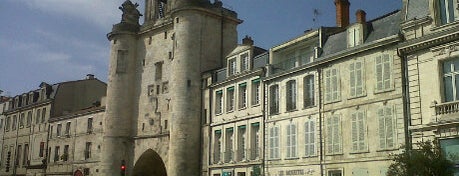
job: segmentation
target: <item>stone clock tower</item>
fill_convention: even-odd
[[[121,175],[120,167],[123,162],[127,166],[126,175],[147,176],[196,176],[201,175],[200,170],[202,152],[201,148],[201,120],[203,113],[201,95],[201,74],[206,71],[220,68],[225,64],[223,58],[237,45],[237,26],[241,21],[237,19],[237,14],[222,7],[222,2],[216,0],[212,3],[208,0],[145,0],[144,24],[139,25],[138,20],[141,15],[137,9],[137,5],[127,0],[120,7],[123,13],[121,22],[113,26],[112,30],[107,36],[111,44],[111,49],[107,95],[106,114],[104,126],[104,139],[102,164],[104,169],[100,171],[102,175]]]

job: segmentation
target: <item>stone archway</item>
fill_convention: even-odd
[[[154,151],[150,149],[149,149],[143,153],[137,161],[133,169],[133,176],[167,176],[166,168],[164,163],[159,154]]]

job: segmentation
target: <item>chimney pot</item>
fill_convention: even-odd
[[[250,37],[247,35],[246,34],[245,38],[242,39],[242,44],[247,45],[253,45],[254,43],[254,42],[251,37]]]
[[[86,77],[87,80],[94,79],[95,78],[93,74],[87,74]]]
[[[362,24],[366,23],[366,12],[363,10],[360,9],[356,11],[356,19],[357,23],[361,23]]]
[[[349,10],[350,2],[347,0],[336,0],[334,1],[336,8],[336,23],[338,27],[342,27],[344,28],[348,26],[349,24]]]

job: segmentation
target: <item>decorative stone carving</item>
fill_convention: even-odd
[[[138,24],[139,19],[142,15],[137,9],[137,7],[140,5],[137,3],[133,4],[130,0],[127,0],[118,8],[123,12],[121,22],[123,23]]]

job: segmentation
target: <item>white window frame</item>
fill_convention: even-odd
[[[308,75],[303,78],[303,107],[306,108],[312,107],[315,106],[315,76],[313,75]],[[308,81],[312,78],[312,84],[309,82],[307,82]]]
[[[286,84],[286,110],[288,111],[292,111],[297,109],[297,87],[296,80],[289,80]]]
[[[340,115],[335,114],[326,118],[326,154],[329,155],[342,154],[342,128],[341,124],[342,124]]]
[[[379,55],[375,57],[375,93],[390,91],[394,89],[393,76],[393,59],[392,55],[385,53]],[[379,58],[381,63],[378,62]],[[379,72],[379,67],[381,67]],[[381,86],[378,85],[381,84]]]
[[[329,68],[324,70],[325,91],[325,103],[331,103],[335,102],[340,101],[340,90],[340,77],[339,70],[336,66],[336,68]]]
[[[235,109],[235,87],[233,86],[226,88],[226,95],[227,101],[226,112],[233,112]]]
[[[270,110],[270,114],[278,114],[280,111],[280,94],[279,96],[280,90],[279,85],[275,84],[277,85],[274,85],[270,86],[269,91],[270,98],[269,99]]]
[[[305,140],[304,138],[305,146],[305,157],[309,157],[316,156],[316,146],[315,130],[316,126],[315,125],[315,119],[313,118],[307,119],[304,125],[304,134]]]
[[[238,103],[238,108],[241,109],[248,107],[247,106],[247,83],[244,82],[244,83],[239,84],[238,89],[239,94],[238,99],[239,100]]]
[[[362,38],[362,28],[360,24],[355,24],[355,25],[348,28],[347,31],[348,34],[347,38],[348,44],[347,43],[348,48],[354,47],[359,45],[362,44],[363,39]]]
[[[273,126],[270,128],[269,139],[269,159],[279,159],[280,157],[280,137],[279,139],[280,130],[279,126],[275,125],[277,126]]]
[[[365,86],[365,65],[363,60],[359,59],[356,60],[350,63],[348,68],[349,70],[349,94],[351,98],[361,97],[366,95]],[[360,68],[357,67],[360,65]]]
[[[449,102],[458,101],[459,99],[459,87],[456,87],[455,81],[459,81],[459,80],[456,80],[456,76],[458,76],[459,74],[459,68],[455,68],[454,61],[458,62],[459,62],[459,57],[457,57],[450,59],[446,60],[441,63],[442,67],[442,79],[443,95],[442,93],[443,98],[443,102]],[[447,89],[446,91],[447,87],[446,85],[447,83],[445,79],[448,77],[452,78],[451,79],[451,86],[452,92],[449,92]],[[450,67],[450,71],[446,73],[444,72],[445,68],[443,67],[448,66]],[[449,99],[447,93],[451,93],[452,99]],[[444,65],[447,63],[451,61],[453,61],[448,65]]]
[[[231,76],[236,74],[237,72],[237,62],[236,57],[231,57],[233,58],[228,59],[228,76]]]
[[[250,61],[249,52],[245,52],[245,53],[240,54],[240,64],[241,72],[243,71],[250,70]]]
[[[223,95],[223,90],[218,90],[216,91],[215,92],[215,111],[216,115],[222,114],[223,112],[224,103],[222,102],[224,102]]]
[[[367,131],[366,112],[363,110],[359,110],[352,113],[351,114],[351,141],[352,145],[351,150],[354,152],[366,152],[368,151],[367,138]]]
[[[295,123],[296,122],[291,121],[286,127],[286,149],[286,158],[294,158],[298,157],[297,146],[297,127]]]
[[[387,105],[385,106],[380,108],[379,107],[377,111],[378,125],[378,137],[379,143],[378,147],[380,150],[384,150],[393,149],[397,147],[396,144],[396,125],[395,110],[394,106]]]
[[[252,85],[251,83],[252,91],[252,106],[255,106],[260,104],[261,90],[261,80],[257,79],[253,80],[252,81]]]
[[[438,21],[438,23],[436,24],[443,25],[444,25],[455,22],[455,21],[459,20],[459,3],[457,0],[436,0],[436,7],[435,11],[437,11]],[[444,8],[442,8],[441,3],[441,1],[445,2],[444,3]],[[445,19],[443,21],[443,15],[444,15]],[[441,13],[443,12],[444,14]]]

